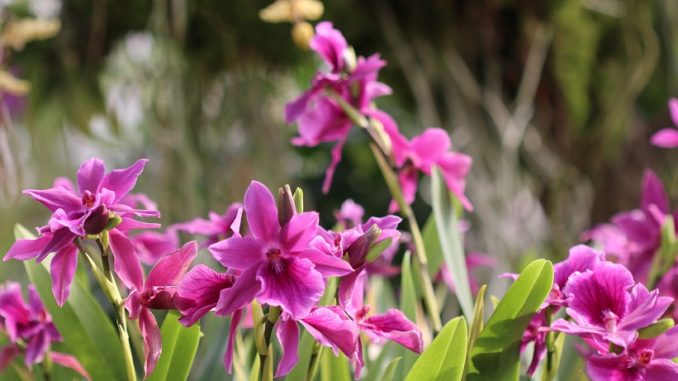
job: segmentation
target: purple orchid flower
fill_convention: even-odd
[[[609,342],[625,349],[639,336],[637,331],[654,323],[664,314],[673,301],[672,298],[659,296],[658,290],[649,291],[640,283],[636,284],[630,272],[622,265],[605,262],[598,265],[594,271],[589,270],[572,275],[563,291],[568,299],[567,314],[572,318],[572,322],[560,319],[552,324],[552,329],[570,334],[581,336],[595,348],[609,348]]]
[[[281,224],[278,218],[278,211],[272,194],[263,184],[253,181],[247,189],[244,199],[244,210],[250,230],[250,235],[246,237],[235,236],[211,245],[209,248],[216,260],[229,269],[241,271],[232,287],[221,294],[217,307],[217,312],[226,315],[240,309],[256,297],[263,304],[279,306],[295,320],[309,313],[312,307],[316,305],[325,288],[324,276],[346,275],[352,271],[351,265],[339,258],[324,253],[308,245],[318,232],[318,213],[308,212],[293,215],[290,220]]]
[[[644,281],[648,275],[653,258],[661,244],[661,228],[667,215],[671,215],[668,197],[661,181],[655,173],[648,169],[644,175],[640,209],[619,213],[612,218],[612,223],[600,225],[586,232],[581,236],[585,239],[590,239],[601,246],[605,252],[614,256],[618,262],[626,266],[633,274],[637,280]],[[678,215],[678,211],[675,211],[674,218]]]
[[[237,276],[235,271],[229,271],[222,273],[218,272],[203,264],[194,267],[186,274],[178,285],[178,291],[175,300],[176,305],[182,316],[179,320],[182,324],[189,326],[194,324],[207,313],[214,310],[218,304],[222,294],[227,298],[233,298],[229,295]],[[232,368],[235,331],[243,315],[243,308],[236,310],[232,313],[226,350],[224,356],[224,368],[231,374]],[[217,315],[228,315],[217,313]]]
[[[401,168],[398,176],[405,201],[410,204],[414,201],[418,185],[419,171],[430,177],[433,166],[437,166],[448,188],[459,200],[466,210],[473,211],[473,206],[464,194],[465,184],[465,178],[469,171],[473,160],[467,155],[451,151],[452,145],[448,134],[445,130],[438,128],[428,128],[420,135],[415,137],[406,145],[399,148],[394,147],[394,156],[404,162],[404,166]],[[390,206],[390,211],[394,212],[399,209],[394,200]]]
[[[4,370],[14,358],[23,353],[26,367],[42,362],[47,355],[51,361],[63,366],[74,370],[89,380],[90,378],[87,372],[73,356],[62,353],[50,351],[51,342],[62,341],[61,337],[53,323],[51,317],[44,307],[36,290],[32,285],[28,287],[29,295],[28,305],[24,300],[19,283],[10,282],[0,287],[0,332],[4,332],[8,336],[10,343],[0,350],[0,373]],[[19,346],[20,342],[26,346]]]
[[[344,230],[350,229],[362,224],[362,219],[364,215],[364,208],[360,205],[356,203],[352,199],[348,199],[343,202],[339,211],[335,212],[335,215],[337,222],[342,228]]]
[[[70,287],[77,265],[78,249],[74,243],[76,239],[102,233],[113,216],[119,217],[121,222],[114,228],[110,230],[110,246],[114,259],[114,270],[127,287],[132,287],[143,279],[143,271],[133,245],[125,233],[131,229],[148,228],[155,228],[160,225],[135,220],[134,217],[159,217],[159,213],[154,210],[135,209],[121,201],[134,186],[146,163],[146,159],[139,160],[128,168],[115,170],[106,175],[103,161],[96,159],[90,159],[81,165],[77,175],[78,181],[78,191],[68,180],[58,178],[53,187],[45,190],[27,190],[23,192],[45,205],[53,213],[47,225],[38,229],[40,237],[33,240],[23,239],[17,240],[4,257],[5,261],[11,259],[26,260],[34,258],[39,262],[45,259],[49,253],[56,253],[51,261],[52,289],[57,303],[62,306],[70,293]]]
[[[126,300],[125,306],[129,312],[129,319],[138,319],[139,327],[144,340],[144,347],[146,356],[145,367],[145,373],[150,374],[154,369],[162,350],[160,329],[150,309],[176,309],[177,284],[187,271],[196,254],[197,244],[193,241],[186,244],[180,249],[161,258],[151,270],[146,281],[135,285]]]
[[[323,183],[323,192],[328,193],[334,172],[341,159],[343,146],[353,125],[352,121],[337,101],[327,94],[325,90],[331,90],[349,104],[365,115],[371,116],[381,121],[382,112],[376,113],[372,103],[375,98],[390,94],[392,89],[377,80],[378,72],[386,63],[376,54],[367,58],[358,57],[354,67],[350,67],[346,59],[348,45],[343,35],[328,22],[321,22],[316,27],[316,33],[309,45],[328,65],[330,71],[317,73],[309,90],[286,106],[286,121],[290,123],[297,122],[299,126],[299,136],[291,140],[295,145],[313,147],[325,142],[336,142],[331,154],[332,158]]]
[[[669,111],[674,125],[673,128],[665,128],[660,130],[654,134],[651,138],[651,143],[656,146],[664,148],[678,148],[678,98],[671,98],[668,102]]]
[[[672,360],[678,356],[678,327],[674,327],[657,338],[646,340],[640,339],[636,341],[620,354],[604,352],[600,354],[591,355],[587,360],[587,373],[592,381],[668,381],[678,379],[678,365]]]
[[[207,240],[204,245],[208,246],[221,240],[229,238],[235,234],[239,234],[242,214],[242,206],[239,202],[229,205],[225,213],[221,215],[215,212],[209,212],[209,219],[197,218],[187,222],[171,225],[174,229],[195,235],[206,236]]]
[[[598,266],[605,261],[605,257],[604,253],[584,245],[578,245],[570,248],[568,258],[554,266],[554,281],[551,292],[540,309],[534,316],[530,322],[521,340],[521,352],[525,350],[530,342],[534,342],[533,357],[527,370],[527,374],[532,376],[547,353],[546,336],[549,329],[547,324],[548,318],[560,309],[560,307],[568,305],[568,298],[564,295],[562,291],[567,286],[570,279],[573,274],[584,272],[588,270],[595,271]]]

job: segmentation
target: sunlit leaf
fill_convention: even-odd
[[[162,344],[162,352],[155,369],[153,373],[148,377],[147,381],[179,380],[183,380],[187,379],[196,353],[201,334],[199,324],[195,324],[190,327],[186,327],[178,322],[179,313],[175,311],[170,311],[165,318],[161,328]]]
[[[553,281],[553,265],[548,261],[541,259],[534,261],[527,266],[499,303],[475,342],[471,352],[471,363],[469,367],[468,380],[474,381],[478,380],[511,381],[518,380],[520,367],[519,354],[520,341],[524,331],[535,313],[548,295],[551,289]]]
[[[443,181],[437,169],[433,168],[431,184],[432,194],[432,204],[440,245],[444,260],[455,286],[456,295],[462,310],[466,318],[470,320],[472,315],[473,301],[468,275],[464,251],[463,250],[461,234],[459,230],[458,219],[452,196]]]
[[[457,381],[461,380],[463,372],[467,349],[467,328],[466,323],[463,317],[457,317],[448,322],[440,333],[421,356],[417,360],[405,380],[408,381]]]

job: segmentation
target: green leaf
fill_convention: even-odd
[[[62,308],[58,306],[53,296],[51,284],[51,277],[48,271],[50,259],[45,260],[40,264],[33,261],[23,261],[30,280],[35,286],[45,307],[49,312],[70,353],[74,355],[94,380],[118,380],[127,379],[120,341],[112,321],[106,314],[93,296],[77,281],[72,282],[70,296]],[[20,225],[15,225],[15,235],[17,239],[31,239],[36,238],[26,229]]]
[[[441,176],[437,168],[433,168],[431,180],[433,214],[435,219],[440,245],[446,265],[454,283],[457,297],[462,310],[467,320],[470,320],[472,315],[473,301],[468,275],[465,256],[462,245],[462,239],[458,224],[458,219],[453,197],[442,180]]]
[[[401,357],[396,357],[388,364],[385,370],[381,379],[381,381],[392,381],[395,374],[396,369],[401,359]]]
[[[467,349],[467,326],[463,317],[458,317],[449,321],[440,333],[426,350],[418,359],[405,379],[407,381],[460,381],[462,378]]]
[[[391,245],[393,239],[387,238],[373,245],[369,250],[366,256],[366,262],[370,263],[377,259],[383,252],[385,250]]]
[[[488,285],[483,285],[478,291],[474,308],[473,318],[469,332],[469,336],[467,348],[465,368],[464,369],[464,378],[465,380],[470,362],[471,349],[484,326],[484,305],[485,301],[484,296]]]
[[[432,212],[424,226],[422,233],[424,245],[428,260],[427,265],[429,274],[433,279],[437,276],[441,266],[444,262],[442,250],[440,246],[440,242],[434,214]]]
[[[170,311],[166,316],[161,328],[162,344],[162,352],[154,372],[148,377],[147,381],[176,380],[187,380],[197,349],[201,334],[199,324],[195,324],[190,327],[184,327],[178,320],[180,314],[176,311]]]
[[[548,261],[540,259],[534,261],[527,266],[500,302],[475,342],[471,352],[471,361],[468,377],[470,381],[483,380],[503,381],[508,380],[518,380],[520,367],[519,354],[520,341],[524,331],[535,313],[551,291],[553,280],[553,265]]]
[[[321,378],[320,376],[321,381],[352,381],[351,370],[348,359],[341,351],[337,357],[331,350],[323,349],[320,354],[321,358]]]

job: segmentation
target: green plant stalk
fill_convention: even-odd
[[[267,381],[272,380],[273,359],[271,338],[274,326],[280,316],[281,312],[280,307],[274,306],[270,306],[267,315],[266,313],[264,324],[264,331],[263,335],[264,343],[267,349],[265,353],[259,353],[260,359],[260,373],[262,381],[266,380]]]
[[[422,234],[415,216],[410,206],[404,199],[395,174],[384,156],[391,153],[383,151],[390,148],[390,141],[387,145],[377,137],[382,135],[370,129],[376,127],[359,111],[333,90],[327,88],[326,92],[329,97],[336,101],[353,123],[368,130],[374,142],[370,147],[378,163],[390,192],[400,208],[400,213],[408,220],[416,254],[414,264],[418,283],[422,285],[424,301],[435,333],[439,332],[442,328],[442,324],[440,316],[440,309],[437,302],[430,277],[427,270],[427,258]]]
[[[373,143],[369,145],[385,179],[387,185],[392,196],[399,206],[400,212],[409,222],[410,230],[415,248],[415,260],[413,263],[415,269],[414,273],[417,278],[418,283],[422,285],[423,296],[426,307],[433,329],[437,334],[442,328],[442,323],[440,317],[440,309],[438,305],[430,276],[427,270],[427,258],[422,234],[420,228],[413,211],[409,204],[404,200],[395,175],[386,161],[382,153]]]
[[[117,285],[114,280],[113,272],[109,264],[109,247],[101,240],[97,238],[97,244],[101,250],[101,254],[104,270],[103,274],[92,259],[92,256],[99,253],[89,253],[82,244],[79,239],[76,239],[76,245],[87,260],[92,270],[94,277],[112,306],[114,310],[119,337],[123,351],[123,356],[128,377],[128,381],[137,381],[137,377],[132,353],[127,325],[127,318],[123,300]]]
[[[313,349],[308,369],[305,381],[312,381],[314,378],[317,371],[324,348],[319,345],[315,340],[313,344]]]
[[[546,369],[544,373],[543,381],[550,381],[555,379],[556,375],[553,370],[556,351],[555,340],[555,334],[553,331],[549,331],[546,336],[546,345],[547,349],[546,362]],[[547,307],[545,312],[546,316],[546,326],[550,327],[552,320],[552,311],[551,307]]]

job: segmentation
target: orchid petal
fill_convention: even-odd
[[[325,286],[321,273],[315,270],[313,263],[307,259],[290,257],[292,258],[281,258],[280,269],[276,266],[261,266],[256,273],[256,277],[262,284],[261,293],[258,297],[260,302],[283,307],[283,311],[288,313],[295,319],[306,315],[319,300],[324,290]]]
[[[234,280],[232,275],[225,273],[219,273],[205,265],[200,264],[191,269],[183,278],[179,284],[175,302],[178,309],[182,313],[181,323],[188,326],[193,324],[217,305],[222,291],[233,286]]]
[[[51,240],[53,236],[49,235],[45,235],[37,238],[38,239],[22,239],[16,240],[4,257],[3,261],[8,261],[9,259],[26,260],[37,257]]]
[[[314,265],[316,270],[326,277],[333,276],[342,276],[350,273],[354,270],[349,263],[342,259],[315,249],[308,249],[302,251],[295,256],[298,258],[305,258],[311,261]]]
[[[76,372],[82,376],[89,381],[91,380],[91,377],[75,357],[70,355],[58,352],[50,352],[49,357],[51,361],[62,366],[70,369]]]
[[[230,375],[232,371],[233,355],[236,329],[241,319],[243,312],[242,308],[234,312],[231,318],[229,329],[229,333],[226,350],[224,356],[224,367]]]
[[[221,291],[215,310],[216,314],[222,316],[228,315],[242,308],[253,300],[262,289],[262,285],[257,276],[257,268],[255,267],[243,271],[236,279],[232,286]]]
[[[126,287],[130,288],[142,289],[143,285],[143,271],[138,257],[130,240],[122,233],[116,229],[110,230],[110,247],[114,257],[114,271],[122,281]]]
[[[144,342],[145,362],[144,366],[145,374],[148,375],[152,373],[160,356],[162,349],[162,344],[161,333],[155,318],[151,311],[144,307],[141,311],[139,319],[139,326]]]
[[[57,304],[61,307],[63,306],[70,293],[70,287],[77,267],[78,249],[73,245],[68,245],[59,250],[53,257],[50,265],[51,269],[50,274],[52,278],[52,288]]]
[[[64,187],[58,186],[52,188],[41,190],[27,189],[23,191],[23,194],[27,195],[46,206],[49,210],[53,212],[60,208],[70,212],[71,211],[82,210],[84,207],[81,198],[77,196]]]
[[[209,250],[217,261],[227,268],[231,269],[244,270],[254,267],[266,259],[263,243],[259,240],[249,237],[245,238],[234,236],[233,237],[223,240],[209,246]]]
[[[149,289],[156,286],[172,286],[176,285],[189,268],[193,260],[196,256],[197,250],[197,245],[195,241],[187,242],[182,248],[161,258],[149,273],[144,288]]]
[[[283,244],[285,249],[290,252],[300,251],[308,247],[309,242],[317,235],[319,216],[317,212],[307,212],[293,215],[288,223],[283,226],[280,232],[280,240]]]
[[[102,160],[95,158],[91,158],[83,163],[77,171],[77,180],[80,193],[81,195],[86,191],[93,193],[97,192],[102,181],[105,175],[105,168],[104,163]]]
[[[111,204],[116,204],[132,190],[136,184],[138,177],[143,171],[148,159],[140,159],[127,168],[113,170],[102,179],[98,190],[107,189],[115,193],[115,197]]]
[[[262,183],[253,180],[246,191],[244,198],[244,207],[250,229],[255,237],[265,241],[271,241],[276,239],[280,230],[280,226],[278,220],[278,215],[276,204],[272,194]]]
[[[299,332],[297,322],[290,318],[282,317],[276,326],[276,335],[283,351],[283,354],[276,371],[275,377],[282,377],[289,373],[297,363],[299,359],[298,353],[299,337]]]

